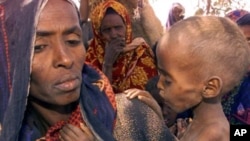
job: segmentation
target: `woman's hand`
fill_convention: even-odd
[[[62,141],[94,141],[94,137],[92,133],[89,128],[85,126],[85,125],[81,123],[79,128],[71,124],[66,124],[60,131],[59,135],[59,139]]]
[[[126,93],[127,98],[132,99],[137,97],[139,100],[146,104],[154,110],[162,120],[163,118],[162,111],[159,105],[156,101],[151,95],[150,93],[144,90],[137,89],[133,88],[134,89],[129,89],[124,91],[125,95]]]
[[[176,128],[177,126],[177,131],[176,135],[179,140],[184,134],[187,129],[188,125],[192,122],[192,119],[191,118],[187,118],[183,119],[184,118],[179,118],[177,119]]]
[[[110,42],[106,43],[105,50],[104,61],[104,65],[111,66],[113,65],[119,55],[123,50],[123,49],[126,45],[125,40],[124,38],[118,37],[119,38],[112,39]]]

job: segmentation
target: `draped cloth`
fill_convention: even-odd
[[[153,53],[151,49],[145,42],[141,42],[141,43],[132,49],[126,52],[121,53],[113,65],[112,80],[111,84],[116,94],[130,88],[135,88],[144,89],[144,85],[146,84],[149,79],[157,74],[156,65],[155,67],[154,57]],[[100,28],[102,20],[105,15],[107,9],[112,8],[121,16],[125,24],[126,28],[125,41],[128,46],[132,44],[138,38],[132,39],[132,33],[131,24],[126,8],[118,2],[113,0],[109,0],[99,4],[92,12],[91,16],[91,20],[93,29],[94,37],[89,46],[87,53],[86,61],[90,62],[92,64],[100,69],[101,69],[104,61],[105,47],[105,43],[100,33]]]
[[[237,87],[222,98],[222,103],[224,112],[226,116],[230,123],[231,124],[245,124],[250,125],[250,78],[249,74],[245,76],[245,77]],[[225,16],[227,17],[233,21],[239,26],[250,25],[250,12],[242,9],[238,9],[236,10],[231,11]]]
[[[31,70],[31,63],[33,56],[33,48],[37,24],[40,13],[47,2],[47,0],[7,0],[0,3],[0,85],[0,141],[22,141],[34,140],[43,136],[35,123],[35,119],[29,111],[28,102],[29,86]],[[91,130],[96,138],[99,140],[114,140],[112,134],[115,123],[116,113],[116,104],[114,94],[110,85],[106,77],[97,69],[89,65],[85,64],[82,72],[83,80],[78,108],[73,112],[69,121],[63,121],[70,123],[74,122],[78,127],[80,122],[84,122]],[[56,128],[59,123],[50,128],[47,134],[47,140],[57,140],[57,130],[61,128],[63,124]],[[74,3],[69,0],[69,2]]]
[[[0,58],[1,62],[0,69],[0,102],[1,106],[0,110],[0,122],[2,129],[0,139],[2,141],[13,141],[17,140],[19,129],[20,129],[25,109],[29,87],[30,66],[30,62],[32,54],[33,48],[33,36],[35,31],[36,17],[38,13],[42,0],[36,0],[32,1],[30,0],[7,0],[1,2],[0,6],[1,11],[0,18],[1,29],[0,36]]]
[[[250,12],[242,9],[238,9],[236,10],[230,11],[230,12],[226,14],[226,17],[230,18],[232,21],[236,22],[239,26],[244,25],[250,25]]]
[[[237,87],[228,94],[223,97],[222,100],[223,109],[226,116],[230,123],[231,124],[243,124],[250,125],[250,84],[250,76],[246,76]]]

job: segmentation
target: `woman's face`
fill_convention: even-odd
[[[116,14],[108,14],[106,15],[105,15],[103,19],[101,24],[100,31],[102,35],[102,36],[105,40],[109,42],[114,39],[119,38],[125,38],[126,31],[126,27],[123,20],[120,15]]]
[[[82,40],[82,33],[77,14],[75,8],[71,4],[66,1],[61,2],[57,3],[57,1],[48,1],[39,18],[36,34],[34,49],[34,56],[32,64],[32,70],[30,84],[30,95],[43,102],[56,105],[65,105],[75,101],[79,98],[80,92],[80,88],[82,80],[81,72],[85,58],[85,51]]]
[[[172,12],[174,17],[176,21],[182,20],[183,18],[183,16],[181,15],[183,11],[180,7],[177,6],[173,8]]]
[[[243,32],[248,42],[250,48],[250,25],[243,25],[245,26],[240,26],[240,28]],[[248,73],[250,74],[250,66],[249,68],[248,71],[249,69]]]
[[[240,28],[243,32],[250,46],[250,25],[243,25],[245,26],[240,26]]]

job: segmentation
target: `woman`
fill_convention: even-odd
[[[183,19],[184,18],[185,8],[179,3],[173,3],[171,9],[169,10],[167,23],[166,24],[166,28],[168,29],[175,23]]]
[[[248,73],[245,77],[237,87],[227,95],[223,97],[222,102],[224,111],[231,125],[232,124],[243,124],[250,125],[250,102],[249,104],[250,98],[250,77]],[[226,16],[236,23],[243,32],[245,36],[247,41],[250,43],[250,12],[240,9],[238,10],[234,10],[228,13]]]
[[[0,75],[1,89],[0,98],[0,102],[3,106],[0,110],[0,141],[32,141],[36,140],[59,141],[57,140],[72,141],[107,140],[107,141],[128,139],[133,140],[163,140],[172,137],[162,124],[162,121],[152,109],[136,99],[128,100],[125,95],[115,95],[110,84],[104,74],[96,68],[90,65],[85,63],[86,52],[83,45],[79,14],[74,4],[71,0],[32,0],[28,2],[25,0],[6,0],[0,7],[1,14],[0,21],[1,26],[0,39],[0,52],[1,56]]]
[[[86,60],[103,71],[109,79],[115,92],[117,93],[122,92],[130,88],[134,88],[145,89],[144,86],[151,77],[157,75],[157,72],[154,60],[152,51],[142,38],[136,38],[132,41],[132,32],[131,25],[126,8],[122,5],[115,1],[109,0],[99,4],[92,12],[91,19],[94,34],[94,38],[91,43],[87,51],[87,55]]]

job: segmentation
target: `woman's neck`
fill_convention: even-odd
[[[79,101],[74,102],[67,105],[60,106],[56,105],[50,104],[36,100],[32,99],[33,100],[29,100],[30,104],[37,113],[42,116],[45,121],[51,126],[58,122],[59,121],[65,121],[69,118],[71,114],[75,109],[77,106]]]

